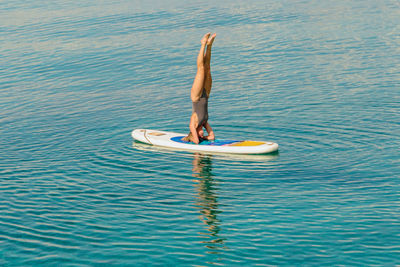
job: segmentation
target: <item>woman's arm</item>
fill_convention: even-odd
[[[192,139],[191,141],[197,144],[199,144],[200,141],[198,136],[196,128],[192,125],[190,125],[190,131],[192,135]]]
[[[206,124],[203,126],[206,128],[208,135],[209,136],[204,136],[204,139],[209,140],[215,140],[215,136],[213,131],[209,123],[207,121]]]

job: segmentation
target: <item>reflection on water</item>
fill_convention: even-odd
[[[221,228],[221,222],[217,216],[221,212],[218,208],[218,192],[217,183],[212,172],[212,155],[205,155],[195,152],[193,162],[193,176],[196,182],[195,186],[197,190],[198,194],[196,205],[200,212],[201,213],[200,218],[206,226],[205,229],[208,231],[200,233],[205,240],[201,242],[207,245],[205,246],[211,250],[207,253],[217,254],[221,253],[220,249],[227,249],[224,245],[226,239],[220,236]]]
[[[202,157],[207,155],[211,157],[211,156],[215,159],[224,160],[228,162],[234,161],[243,163],[244,162],[259,162],[260,164],[264,164],[269,161],[278,159],[280,154],[279,155],[279,150],[271,153],[265,154],[233,154],[213,152],[206,152],[208,153],[202,152]],[[132,141],[132,147],[137,150],[143,151],[147,151],[167,153],[172,153],[175,155],[180,152],[189,152],[187,151],[178,149],[151,145],[137,141]]]

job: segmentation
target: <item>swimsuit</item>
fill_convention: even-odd
[[[197,115],[198,119],[198,127],[200,126],[204,126],[208,119],[208,99],[205,88],[203,88],[202,94],[198,102],[192,102],[193,106],[193,113],[194,111]]]

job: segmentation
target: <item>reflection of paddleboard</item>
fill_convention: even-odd
[[[261,141],[250,141],[246,140],[242,141],[234,140],[225,140],[203,141],[199,144],[195,144],[190,142],[187,142],[180,140],[186,135],[177,133],[144,129],[137,129],[132,131],[132,136],[135,140],[153,145],[179,149],[198,151],[243,154],[261,154],[273,152],[278,150],[278,144],[273,142]]]
[[[214,159],[223,160],[238,161],[242,162],[244,161],[259,162],[265,164],[269,161],[274,160],[279,158],[279,152],[277,151],[271,153],[259,154],[240,154],[208,152],[204,152],[192,151],[194,156],[195,154],[208,155]],[[131,146],[136,150],[143,151],[141,152],[163,153],[166,155],[176,156],[176,150],[178,149],[150,145],[142,142],[134,141]]]

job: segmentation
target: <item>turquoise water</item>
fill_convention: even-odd
[[[398,1],[228,1],[111,1],[16,1],[0,2],[0,266],[100,266],[104,265],[213,266],[261,266],[400,265],[400,156],[400,86],[399,55],[400,7]],[[212,58],[213,90],[210,102],[210,121],[219,139],[241,139],[270,140],[280,144],[279,154],[245,157],[176,152],[133,143],[130,133],[134,128],[148,128],[186,133],[191,109],[189,92],[195,72],[195,60],[202,35],[207,31],[217,32]]]

